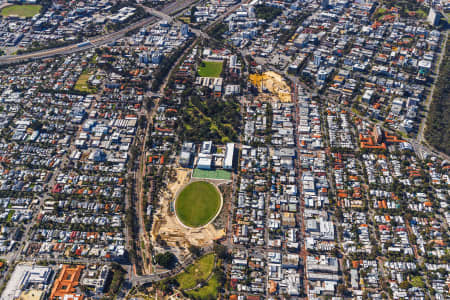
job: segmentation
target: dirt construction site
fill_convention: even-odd
[[[264,93],[269,92],[274,95],[278,97],[281,102],[291,102],[291,89],[282,76],[272,71],[268,71],[261,74],[250,74],[249,78],[252,84],[257,87],[260,93]],[[264,94],[260,96],[264,99]]]
[[[190,176],[191,170],[181,169],[177,169],[177,181],[169,183],[167,189],[165,190],[160,198],[159,208],[156,212],[151,235],[153,241],[156,241],[156,237],[159,235],[163,241],[164,239],[170,247],[182,247],[186,249],[191,245],[202,246],[210,245],[213,240],[221,239],[224,235],[224,230],[217,230],[212,223],[204,227],[196,229],[192,228],[188,228],[180,224],[176,217],[174,210],[174,201],[177,194],[178,190],[190,182]]]

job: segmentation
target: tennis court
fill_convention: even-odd
[[[197,178],[215,179],[220,180],[231,180],[231,172],[224,170],[208,170],[194,169],[192,177]]]

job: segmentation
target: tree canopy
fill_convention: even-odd
[[[172,253],[167,251],[167,252],[156,255],[155,259],[156,263],[168,269],[173,269],[171,268],[175,267],[177,260],[176,256]]]

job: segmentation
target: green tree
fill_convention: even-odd
[[[201,256],[202,252],[201,248],[197,246],[193,245],[190,245],[189,248],[190,253],[194,255],[196,257],[197,257]]]
[[[176,256],[172,253],[167,251],[165,253],[161,253],[157,255],[156,255],[155,259],[156,263],[168,269],[171,269],[175,267],[177,260]]]
[[[217,244],[215,244],[214,247],[214,251],[216,254],[218,258],[226,260],[229,258],[229,255],[227,247],[223,245]]]

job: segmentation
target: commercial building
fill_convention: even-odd
[[[225,156],[223,167],[225,169],[233,169],[233,165],[234,155],[235,144],[233,143],[227,143],[226,147],[226,151]]]
[[[30,289],[35,288],[41,287],[41,290],[45,291],[49,283],[50,283],[53,271],[50,267],[46,267],[33,265],[18,264],[15,268],[7,285],[1,296],[1,300],[10,300],[17,299],[24,292]]]
[[[75,267],[71,267],[67,265],[64,265],[61,271],[59,276],[54,283],[50,297],[51,300],[58,299],[78,299],[80,300],[84,297],[76,292],[76,287],[78,286],[82,271],[85,267],[83,265],[79,265]]]
[[[189,26],[186,24],[182,24],[181,27],[181,34],[184,36],[188,36],[189,34]]]
[[[208,154],[200,154],[198,160],[197,164],[197,168],[201,169],[208,170],[212,169],[212,156]]]
[[[110,274],[110,267],[107,265],[102,266],[97,272],[90,270],[88,271],[86,276],[82,279],[82,284],[86,286],[89,286],[94,288],[96,293],[103,293],[108,278]]]
[[[430,10],[427,19],[428,23],[433,26],[437,26],[439,24],[440,18],[440,13],[435,10],[434,8],[430,8]]]
[[[193,157],[193,155],[195,151],[195,146],[193,143],[189,142],[185,142],[182,147],[180,155],[179,162],[182,167],[190,167],[192,163]]]

